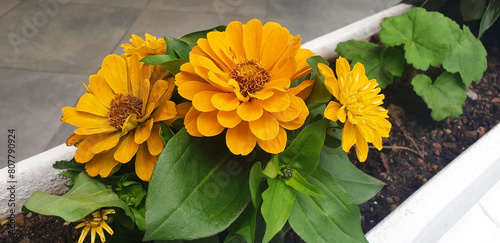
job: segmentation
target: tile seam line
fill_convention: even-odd
[[[12,67],[0,66],[0,69],[9,70],[23,71],[34,72],[38,72],[50,74],[57,74],[76,75],[84,75],[88,76],[93,74],[81,73],[72,73],[56,71],[40,70],[32,69],[20,68]],[[96,69],[100,69],[100,67]]]

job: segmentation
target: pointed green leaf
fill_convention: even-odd
[[[144,62],[151,65],[161,65],[171,73],[174,75],[180,72],[180,67],[183,64],[188,62],[188,60],[184,59],[180,59],[175,56],[171,55],[151,55],[145,57],[141,59],[141,62]]]
[[[405,55],[406,60],[416,68],[423,70],[427,70],[430,65],[437,66],[443,62],[447,55],[449,46],[447,39],[442,36],[449,36],[450,32],[448,26],[447,18],[441,14],[436,12],[428,12],[422,8],[415,8],[399,16],[389,17],[383,20],[381,24],[382,28],[379,33],[380,40],[388,46],[404,45]]]
[[[329,65],[328,61],[319,56],[314,56],[307,59],[307,64],[311,67],[313,71],[311,75],[311,79],[315,81],[310,96],[306,99],[306,103],[310,109],[312,109],[322,104],[329,102],[332,96],[325,86],[324,81],[321,76],[318,69],[318,64],[321,63],[327,65]]]
[[[261,192],[260,185],[262,181],[262,180],[265,176],[262,172],[261,167],[261,163],[257,161],[252,167],[250,171],[249,178],[249,185],[252,203],[256,209],[257,208],[259,207],[262,200],[261,197]]]
[[[296,170],[292,170],[292,177],[288,178],[284,180],[287,185],[290,186],[296,190],[311,196],[320,197],[326,197],[324,193],[314,186],[306,181]]]
[[[460,3],[460,12],[464,21],[466,22],[479,19],[482,17],[484,10],[486,6],[486,0],[461,0]]]
[[[228,229],[229,233],[227,238],[226,238],[225,242],[229,242],[235,236],[239,235],[244,238],[246,242],[254,242],[255,238],[256,226],[256,218],[258,210],[254,208],[250,203],[247,207],[238,218]]]
[[[205,138],[193,138],[183,128],[174,137],[170,139],[157,161],[149,186],[146,203],[146,229],[145,240],[154,240],[197,239],[216,234],[227,228],[242,212],[250,200],[250,196],[248,182],[249,168],[245,168],[249,163],[237,161],[224,144],[223,137]]]
[[[480,40],[479,40],[472,34],[467,26],[463,26],[464,30],[459,32],[459,36],[453,35],[452,36],[456,42],[453,46],[450,54],[443,63],[443,66],[448,72],[453,73],[458,72],[467,88],[471,83],[473,81],[480,81],[487,66],[486,51]]]
[[[354,66],[358,62],[363,64],[365,68],[367,77],[370,79],[376,79],[379,84],[379,87],[384,88],[388,85],[393,83],[393,78],[396,76],[401,76],[404,71],[405,59],[399,50],[395,48],[385,48],[376,44],[364,41],[350,40],[350,41],[339,43],[336,50],[340,55],[351,61],[351,66]]]
[[[161,127],[160,133],[163,144],[166,145],[171,138],[175,135],[168,125],[166,125],[166,124],[162,122],[160,123]]]
[[[367,201],[376,195],[381,190],[385,183],[375,178],[368,175],[352,164],[348,157],[346,152],[340,147],[332,149],[325,146],[321,152],[319,166],[331,174],[335,180],[349,195],[356,204],[361,204]]]
[[[270,241],[273,237],[277,233],[282,229],[288,219],[291,210],[297,193],[294,189],[286,185],[282,179],[278,178],[273,179],[269,178],[267,180],[269,187],[262,194],[263,204],[262,202],[261,212],[264,219],[266,223],[266,227],[264,236],[263,241],[265,243]]]
[[[180,59],[189,59],[189,52],[191,51],[192,47],[189,46],[189,44],[179,39],[172,37],[168,36],[164,37],[164,38],[166,42],[167,49],[165,54],[168,55],[175,56]]]
[[[483,15],[481,19],[479,32],[478,36],[479,38],[483,35],[485,31],[491,27],[496,21],[500,15],[500,0],[491,0],[488,5],[488,6]]]
[[[424,101],[431,110],[432,110],[431,115],[434,120],[440,121],[448,117],[453,118],[459,117],[462,113],[462,105],[466,98],[466,94],[461,82],[457,75],[445,72],[438,77],[433,84],[432,81],[428,76],[421,74],[416,75],[411,82],[414,88],[414,90]]]
[[[262,173],[266,176],[270,178],[275,178],[279,172],[279,163],[278,156],[276,155],[272,155],[264,170],[262,170]]]
[[[329,122],[327,119],[322,119],[309,125],[302,130],[299,135],[295,138],[287,149],[278,155],[278,157],[281,162],[298,171],[306,179],[313,173],[319,161],[319,155],[325,139],[327,126]]]
[[[89,177],[86,173],[82,172],[77,176],[74,184],[70,191],[61,196],[50,195],[43,192],[37,191],[33,193],[24,206],[29,210],[40,214],[60,217],[69,222],[74,222],[83,218],[94,211],[101,208],[120,208],[133,220],[133,215],[124,201],[122,201],[116,193],[115,193],[103,183],[93,178]]]
[[[308,180],[313,185],[318,188],[326,194],[326,198],[313,197],[306,194],[298,193],[290,214],[289,221],[291,227],[305,242],[367,242],[361,228],[361,215],[358,207],[347,194],[335,181],[329,173],[318,167]]]

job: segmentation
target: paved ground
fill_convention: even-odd
[[[353,0],[349,1],[333,0],[186,0],[0,0],[0,152],[0,168],[7,166],[8,129],[15,129],[16,161],[21,160],[63,143],[74,127],[60,123],[61,107],[75,105],[80,95],[84,93],[84,88],[80,81],[88,83],[88,76],[95,73],[99,68],[103,58],[110,53],[122,54],[120,44],[127,43],[132,33],[142,36],[147,32],[156,36],[168,35],[178,37],[196,30],[205,29],[235,20],[245,22],[253,18],[259,18],[262,22],[273,21],[278,22],[289,29],[293,35],[301,35],[304,42],[395,5],[400,0]]]

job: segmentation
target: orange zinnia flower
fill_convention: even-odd
[[[181,72],[176,75],[176,83],[180,95],[191,101],[193,105],[185,119],[185,127],[191,136],[215,136],[226,130],[226,145],[234,155],[247,155],[258,145],[267,152],[277,154],[285,149],[287,138],[285,129],[294,130],[302,126],[309,112],[303,100],[311,93],[313,81],[306,80],[291,89],[291,82],[311,72],[306,60],[314,54],[310,50],[301,49],[301,38],[292,36],[287,29],[272,21],[263,26],[259,20],[251,20],[246,24],[231,22],[224,32],[213,31],[207,34],[207,38],[200,38],[190,54],[190,62],[181,66]]]
[[[62,121],[79,127],[66,141],[67,145],[74,145],[78,147],[75,156],[75,160],[80,163],[85,163],[86,172],[91,176],[108,177],[113,170],[118,169],[120,164],[130,162],[135,155],[135,165],[136,173],[143,181],[149,181],[155,164],[159,155],[163,148],[163,144],[160,134],[161,127],[159,122],[175,120],[177,113],[176,103],[169,101],[175,86],[173,78],[162,80],[167,73],[162,67],[148,65],[139,61],[140,57],[136,54],[127,56],[109,55],[103,60],[102,67],[97,74],[90,76],[86,94],[82,95],[76,107],[63,107]]]
[[[336,63],[337,78],[331,69],[327,65],[321,64],[317,65],[321,74],[325,81],[325,86],[334,97],[335,101],[330,102],[324,112],[325,117],[333,121],[339,120],[344,124],[344,128],[341,141],[343,150],[348,152],[353,145],[356,144],[356,153],[359,160],[363,162],[367,159],[368,149],[368,142],[372,143],[377,149],[382,150],[382,137],[388,137],[392,125],[388,120],[387,110],[381,106],[383,104],[384,94],[379,94],[380,90],[375,79],[369,80],[366,75],[364,67],[361,63],[357,63],[351,71],[349,64],[346,59],[339,57]]]
[[[125,54],[124,55],[128,56],[134,54],[138,54],[142,58],[149,55],[157,55],[166,53],[166,44],[165,39],[161,38],[157,39],[156,37],[146,33],[145,36],[145,40],[138,36],[132,33],[132,38],[129,40],[131,44],[122,44],[121,46],[124,50]]]

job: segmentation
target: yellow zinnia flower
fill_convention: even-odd
[[[287,29],[276,23],[270,22],[262,26],[261,22],[254,19],[245,24],[238,22],[231,22],[224,32],[213,31],[207,34],[207,38],[200,38],[190,54],[190,62],[181,66],[181,72],[176,75],[176,83],[180,95],[191,101],[193,106],[187,113],[184,125],[191,136],[215,136],[226,130],[226,145],[234,155],[248,155],[257,144],[265,151],[271,153],[279,153],[285,149],[287,137],[285,129],[293,130],[302,126],[309,112],[303,100],[311,93],[313,81],[308,80],[290,89],[291,82],[311,72],[306,60],[314,54],[310,50],[301,49],[301,38],[292,36]]]
[[[150,55],[157,55],[166,53],[166,44],[165,39],[161,38],[157,39],[156,37],[146,33],[145,36],[145,40],[138,36],[132,33],[132,38],[129,40],[131,44],[122,44],[121,46],[124,50],[126,56],[134,54],[139,54],[141,58]]]
[[[330,101],[324,112],[325,117],[333,121],[341,120],[340,122],[345,123],[341,141],[343,150],[348,152],[353,145],[356,144],[356,153],[358,158],[362,163],[366,160],[368,152],[368,142],[372,143],[377,149],[382,150],[382,137],[388,137],[391,127],[391,123],[386,119],[388,111],[382,107],[384,95],[379,93],[381,89],[377,87],[378,85],[375,79],[369,80],[366,75],[364,66],[360,63],[356,64],[351,71],[348,61],[340,56],[336,63],[336,67],[337,79],[332,70],[327,65],[319,64],[318,67],[322,76],[325,81],[325,86],[334,97],[335,101]]]
[[[101,243],[106,241],[103,229],[107,231],[111,235],[113,235],[113,231],[107,223],[108,218],[107,214],[115,214],[115,211],[112,209],[102,209],[94,211],[94,212],[81,219],[76,222],[82,222],[75,227],[76,229],[84,227],[77,243],[83,243],[88,233],[91,232],[91,242],[94,243],[95,241],[96,232],[100,237]]]
[[[160,121],[170,121],[176,118],[177,112],[176,104],[170,100],[175,85],[172,77],[164,81],[166,71],[160,66],[153,66],[140,62],[140,58],[137,54],[126,57],[112,54],[106,57],[103,61],[101,70],[96,74],[90,76],[86,94],[82,95],[76,107],[63,107],[62,121],[79,127],[66,141],[67,146],[74,145],[78,147],[74,157],[77,162],[86,164],[86,171],[91,176],[107,177],[117,165],[129,162],[136,154],[135,163],[136,174],[144,181],[149,181],[155,164],[159,155],[163,148],[163,143],[160,136]]]

